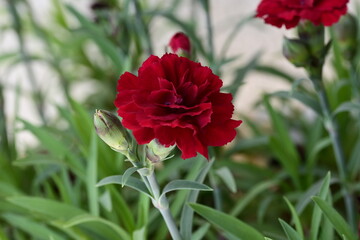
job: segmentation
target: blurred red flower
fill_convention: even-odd
[[[347,13],[347,6],[348,0],[262,0],[257,9],[257,13],[256,17],[263,18],[266,23],[273,25],[277,27],[282,27],[284,24],[287,29],[295,27],[301,19],[305,19],[310,21],[316,25],[320,25],[329,26],[339,21],[340,17]]]
[[[160,58],[156,56],[150,56],[138,70],[138,77],[126,71],[118,81],[117,89],[118,93],[114,102],[119,116],[123,118],[122,122],[123,126],[131,130],[138,143],[143,144],[149,143],[152,139],[157,139],[163,146],[170,146],[176,144],[181,151],[183,159],[194,157],[199,153],[208,158],[208,146],[221,146],[233,140],[236,135],[236,129],[242,121],[231,120],[233,112],[232,95],[227,93],[219,93],[222,82],[220,78],[212,73],[211,69],[188,59],[174,54],[166,54]]]
[[[189,54],[191,50],[191,47],[190,42],[188,36],[181,32],[177,32],[179,33],[174,34],[169,43],[169,45],[173,53],[177,53],[182,50]]]

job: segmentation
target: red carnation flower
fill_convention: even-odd
[[[264,19],[266,23],[279,27],[284,25],[287,29],[295,27],[301,19],[309,20],[316,25],[320,25],[329,26],[335,23],[339,20],[342,15],[346,14],[347,10],[347,6],[348,0],[262,0],[257,9],[257,13],[256,17],[259,17]]]
[[[138,143],[143,144],[149,143],[152,139],[157,139],[161,144],[167,147],[176,144],[181,151],[183,159],[194,157],[199,153],[208,158],[208,146],[221,146],[233,140],[236,135],[235,128],[239,126],[242,122],[231,119],[234,108],[231,94],[225,93],[220,93],[221,79],[212,73],[211,69],[188,59],[174,54],[166,54],[162,57],[150,56],[140,67],[136,76],[128,72],[124,73],[118,81],[117,89],[118,93],[115,102],[119,116],[123,118],[122,122],[123,126],[131,130]]]
[[[173,53],[178,53],[178,51],[184,51],[189,54],[191,50],[191,47],[189,39],[184,33],[180,32],[178,32],[172,37],[169,43],[169,45]]]

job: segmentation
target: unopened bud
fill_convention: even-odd
[[[94,123],[96,131],[99,137],[108,145],[114,150],[122,153],[125,155],[127,155],[129,147],[129,140],[128,134],[123,126],[117,116],[108,111],[102,110],[96,110],[94,117]]]
[[[358,25],[357,20],[354,16],[350,14],[347,14],[342,17],[338,23],[334,25],[334,36],[336,40],[337,38],[338,45],[343,56],[347,59],[351,60],[354,56],[356,52],[357,46],[357,41]]]
[[[284,38],[283,47],[283,55],[293,64],[297,67],[304,67],[308,65],[310,61],[311,57],[308,47],[304,42],[298,39],[292,39]]]
[[[173,53],[177,54],[182,56],[189,57],[191,52],[191,46],[190,41],[187,35],[181,32],[178,32],[172,37],[169,43],[169,45]]]
[[[298,25],[297,29],[300,40],[307,44],[309,47],[310,52],[312,56],[316,58],[316,59],[323,60],[325,56],[324,55],[326,48],[325,49],[324,32],[324,26],[320,25],[315,25],[310,21],[306,20],[302,20]]]
[[[111,7],[107,2],[103,1],[95,1],[97,2],[93,2],[90,7],[91,9],[95,11],[100,10],[105,10],[111,8]]]
[[[148,145],[147,143],[146,151],[146,155],[149,160],[153,163],[154,163],[165,160],[166,158],[171,152],[174,149],[175,145],[169,146],[171,147],[166,147],[159,143],[157,139],[153,139]]]

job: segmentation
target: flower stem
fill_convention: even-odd
[[[155,176],[155,175],[154,171],[152,174],[146,177],[149,183],[154,199],[153,203],[155,207],[159,210],[166,224],[171,236],[173,240],[182,240],[182,238],[178,229],[176,225],[173,217],[168,206],[169,206],[166,196],[162,196],[161,203],[160,202],[160,191],[158,183]]]
[[[355,211],[353,199],[350,192],[347,182],[347,176],[345,164],[345,159],[343,149],[341,145],[340,139],[337,122],[333,117],[331,113],[330,107],[322,79],[322,71],[320,67],[314,71],[310,71],[310,77],[312,81],[320,102],[320,107],[321,107],[324,120],[324,125],[330,136],[334,150],[336,162],[339,174],[340,180],[343,185],[342,192],[344,195],[344,199],[347,217],[348,221],[354,230],[355,228]]]

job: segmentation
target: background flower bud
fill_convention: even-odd
[[[334,38],[337,39],[338,45],[342,54],[346,59],[350,60],[355,56],[357,48],[357,44],[358,24],[357,19],[352,15],[351,14],[347,14],[342,17],[338,23],[334,25]]]
[[[289,39],[285,37],[284,39],[283,46],[283,55],[293,64],[297,67],[304,67],[308,65],[311,59],[311,55],[309,51],[308,46],[302,41],[298,39]]]
[[[127,156],[129,145],[129,139],[128,134],[123,126],[117,116],[116,116],[110,112],[103,110],[96,110],[94,117],[94,123],[96,131],[99,137],[108,145],[114,150],[122,153]]]
[[[173,53],[180,55],[189,56],[191,51],[191,45],[188,36],[181,32],[178,32],[172,37],[169,43],[169,45]]]
[[[164,160],[170,153],[173,149],[174,149],[175,145],[169,146],[171,147],[166,147],[159,143],[157,139],[153,139],[148,145],[147,143],[146,151],[146,155],[149,160],[154,163]]]

